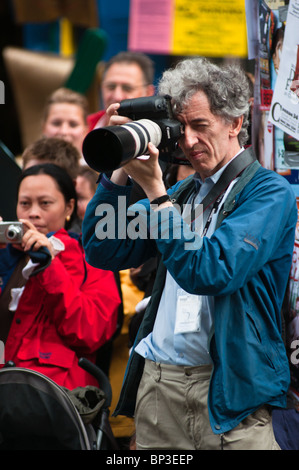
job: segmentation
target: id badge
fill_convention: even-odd
[[[201,296],[190,294],[180,289],[177,295],[177,300],[176,317],[174,334],[180,334],[200,331],[200,326],[201,308],[202,300]]]

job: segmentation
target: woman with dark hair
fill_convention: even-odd
[[[21,176],[18,188],[17,207],[17,218],[23,223],[24,233],[19,244],[9,244],[0,251],[0,276],[2,276],[2,289],[0,297],[0,338],[5,344],[5,362],[12,361],[18,366],[36,370],[51,378],[60,385],[72,389],[79,386],[97,385],[95,379],[78,366],[78,359],[83,356],[95,362],[96,351],[111,338],[116,328],[117,313],[120,300],[113,273],[94,268],[87,264],[80,241],[66,230],[76,209],[76,194],[73,181],[63,169],[53,164],[43,164],[29,167]],[[37,254],[44,246],[48,249],[52,262],[42,270],[27,255],[31,253]]]

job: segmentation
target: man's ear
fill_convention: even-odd
[[[239,133],[242,127],[243,121],[243,116],[239,116],[241,117],[234,118],[232,122],[231,123],[230,136],[232,137],[236,137]]]

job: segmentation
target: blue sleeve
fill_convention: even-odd
[[[147,228],[148,208],[147,200],[142,201],[135,206],[141,211],[141,215],[137,219],[137,214],[132,211],[132,214],[128,213],[128,208],[132,186],[120,186],[113,183],[104,176],[102,176],[96,192],[94,196],[87,206],[82,228],[82,239],[83,245],[86,255],[87,262],[93,266],[114,271],[140,266],[149,258],[156,255],[156,245],[148,236],[144,236],[144,232]],[[135,237],[128,237],[128,232],[131,233],[135,231]],[[138,222],[143,225],[140,229]],[[139,235],[141,231],[143,236]]]

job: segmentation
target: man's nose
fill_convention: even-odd
[[[70,127],[68,123],[67,122],[63,122],[59,128],[59,133],[62,135],[67,135],[69,132],[70,131]]]
[[[182,141],[187,148],[192,148],[197,142],[197,136],[196,132],[189,127],[190,126],[185,126],[184,129],[184,133],[182,137],[181,136]]]
[[[114,88],[113,92],[113,96],[114,102],[118,102],[122,101],[122,100],[127,98],[127,95],[122,86],[123,85],[118,85]]]

